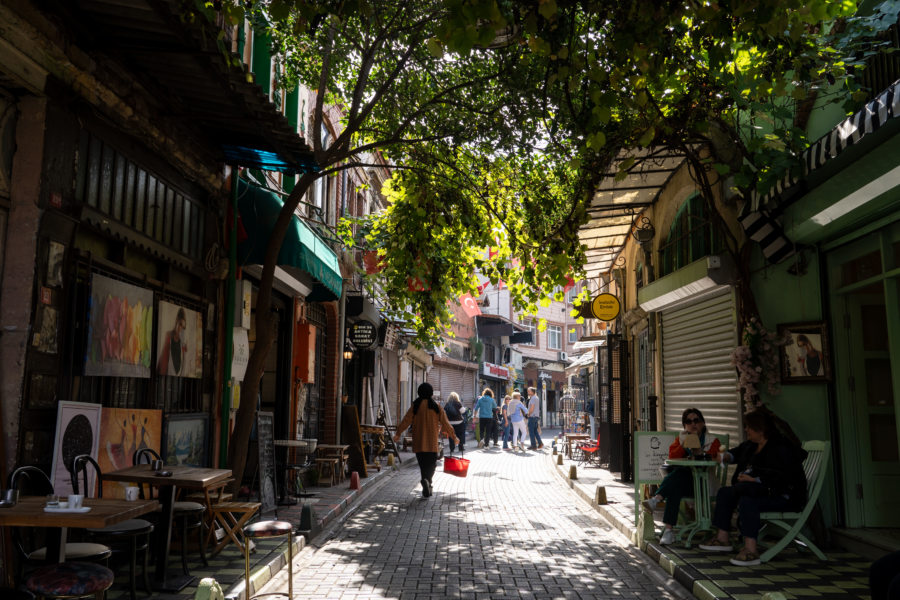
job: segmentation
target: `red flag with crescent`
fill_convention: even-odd
[[[472,317],[482,314],[481,311],[476,301],[470,293],[465,293],[459,297],[460,303],[467,316]]]
[[[570,289],[571,289],[575,286],[575,282],[571,276],[569,275],[566,276],[567,282],[563,289],[563,293],[565,293]]]

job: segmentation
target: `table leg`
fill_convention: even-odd
[[[58,528],[47,528],[47,551],[46,560],[48,564],[59,563],[65,562],[66,557],[65,555],[67,532],[67,528],[62,527]]]
[[[195,581],[195,577],[187,575],[168,575],[168,568],[169,552],[171,540],[171,530],[173,518],[173,511],[175,487],[170,485],[159,487],[158,498],[161,504],[160,524],[156,532],[156,559],[157,563],[153,586],[157,591],[177,592]]]
[[[694,523],[683,531],[682,536],[685,540],[685,547],[690,549],[693,538],[698,532],[710,529],[711,527],[710,506],[707,470],[699,468],[691,468],[693,483],[695,507],[695,519]]]

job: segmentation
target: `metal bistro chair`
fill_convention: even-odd
[[[178,523],[181,539],[181,552],[182,568],[185,575],[189,574],[187,563],[187,531],[194,529],[198,530],[198,546],[203,565],[208,567],[208,562],[205,554],[204,531],[206,506],[200,503],[191,501],[174,501],[173,506],[173,520]],[[160,455],[154,450],[150,448],[145,448],[135,452],[133,456],[133,464],[138,465],[143,463],[148,464],[153,460],[161,460]],[[139,494],[142,500],[145,496],[143,485],[139,485]],[[153,487],[148,485],[148,498],[153,499]]]
[[[138,552],[143,551],[143,575],[144,587],[148,593],[152,593],[149,578],[149,567],[148,563],[150,538],[154,528],[149,521],[142,519],[131,519],[103,528],[92,528],[86,529],[90,535],[105,541],[118,542],[126,541],[129,554],[130,576],[130,594],[132,600],[136,599],[136,565]],[[73,461],[71,476],[73,489],[76,494],[83,488],[85,497],[90,496],[89,477],[89,468],[94,468],[97,480],[97,498],[102,497],[102,472],[96,461],[90,455],[78,455]],[[83,487],[79,487],[79,475],[83,480]]]
[[[13,527],[11,536],[19,556],[18,579],[21,580],[26,565],[45,565],[48,552],[46,545],[42,545],[34,528]],[[21,495],[29,495],[42,496],[54,493],[54,488],[47,475],[36,466],[23,466],[14,470],[8,477],[7,488],[19,491]],[[66,542],[64,549],[66,559],[89,562],[106,562],[112,552],[108,546],[96,543],[76,542]]]

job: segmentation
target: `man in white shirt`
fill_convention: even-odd
[[[528,405],[528,428],[530,440],[530,450],[535,450],[543,448],[543,443],[538,430],[540,422],[540,398],[537,396],[535,387],[529,387],[527,391],[529,396]]]

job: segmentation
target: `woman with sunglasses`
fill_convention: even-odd
[[[660,502],[665,501],[665,508],[663,518],[664,530],[659,543],[664,546],[673,543],[675,539],[673,528],[677,521],[680,503],[683,498],[693,497],[693,481],[690,467],[676,467],[666,475],[654,496],[643,501],[643,506],[652,513]],[[707,455],[716,458],[720,450],[720,441],[707,431],[701,410],[694,408],[687,408],[682,415],[683,430],[669,448],[669,458],[676,459],[690,457],[694,454]],[[684,446],[688,435],[695,435],[699,440],[700,447],[692,450]]]

